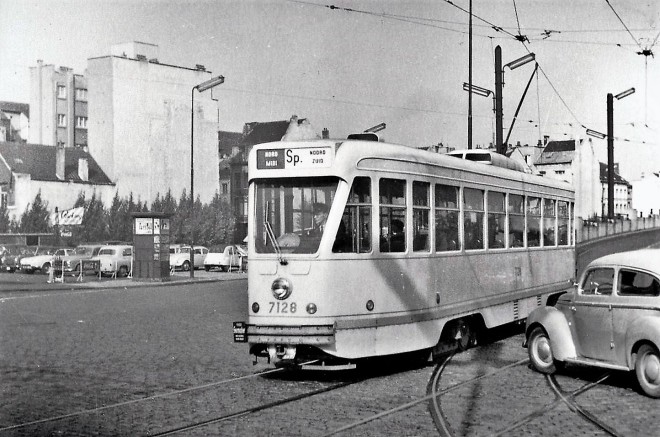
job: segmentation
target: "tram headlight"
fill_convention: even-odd
[[[317,308],[316,304],[312,303],[309,303],[306,308],[308,314],[315,314],[317,310]]]
[[[271,286],[271,290],[274,297],[278,300],[285,300],[291,295],[292,291],[292,284],[288,279],[284,278],[278,278],[274,280]]]
[[[368,311],[372,311],[374,308],[374,302],[372,300],[368,300],[366,304],[366,308]]]
[[[260,309],[260,307],[258,303],[256,302],[254,302],[251,307],[253,312],[256,313],[258,313]]]

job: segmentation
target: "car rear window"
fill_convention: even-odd
[[[618,291],[620,295],[639,296],[660,296],[660,283],[657,278],[644,272],[625,269],[621,269],[619,273],[618,282]]]

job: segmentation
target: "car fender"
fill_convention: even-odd
[[[569,324],[564,314],[555,307],[544,306],[546,307],[540,307],[532,311],[527,318],[526,337],[530,334],[534,326],[539,325],[545,330],[549,337],[554,357],[559,360],[563,360],[576,357],[576,349],[571,332]]]
[[[633,349],[637,343],[641,341],[653,343],[656,348],[660,348],[660,316],[654,315],[650,315],[641,317],[632,322],[626,331],[625,338],[625,343],[627,354],[626,358],[628,367],[632,369],[635,365],[632,355]]]

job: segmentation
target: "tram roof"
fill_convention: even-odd
[[[447,155],[398,144],[372,141],[337,139],[316,139],[318,140],[282,141],[259,144],[254,146],[250,153],[250,163],[254,166],[254,155],[258,149],[278,149],[318,147],[332,147],[336,150],[335,163],[339,162],[348,168],[355,165],[358,161],[370,158],[389,159],[404,162],[429,165],[466,171],[472,173],[505,178],[564,190],[575,191],[569,183],[549,178],[500,167],[458,158],[454,156]]]

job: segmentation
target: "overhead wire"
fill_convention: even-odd
[[[612,11],[616,16],[619,20],[630,36],[633,39],[640,49],[642,49],[642,47],[638,40],[636,39],[630,30],[625,23],[611,4],[609,0],[605,0],[605,1]]]

